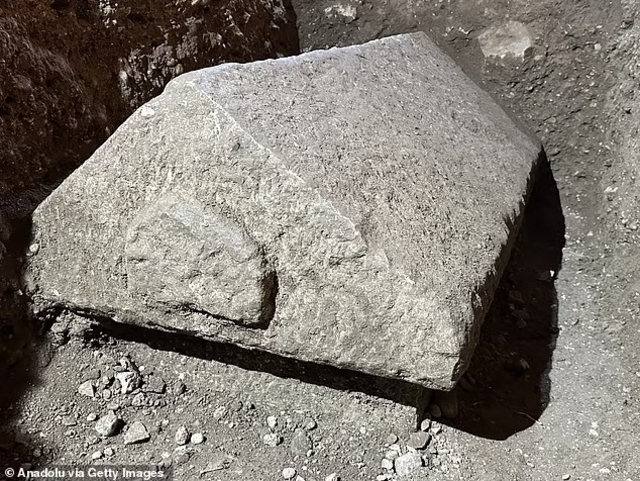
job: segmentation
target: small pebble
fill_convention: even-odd
[[[442,426],[438,423],[433,423],[431,429],[431,431],[432,433],[437,435],[438,434],[442,431]]]
[[[270,434],[266,434],[263,438],[263,443],[268,446],[271,447],[275,447],[282,443],[282,437],[278,435],[273,433],[268,433]]]
[[[144,424],[139,421],[135,421],[124,434],[124,444],[133,444],[142,442],[147,441],[151,438]]]
[[[390,445],[393,444],[397,443],[398,439],[398,436],[392,433],[388,435],[385,440],[385,443]]]
[[[176,464],[181,465],[185,464],[189,461],[190,455],[186,452],[181,451],[173,454],[173,460]]]
[[[172,385],[172,386],[171,390],[174,395],[180,395],[186,392],[186,385],[180,380],[176,380]]]
[[[119,426],[121,422],[119,418],[112,412],[104,416],[99,419],[94,426],[96,431],[102,436],[107,437],[115,435],[117,433]]]
[[[268,416],[267,419],[267,426],[272,430],[276,428],[278,424],[278,421],[276,416]]]
[[[191,443],[194,444],[202,444],[204,441],[204,437],[202,433],[194,433],[191,437]]]
[[[390,471],[393,470],[394,466],[394,461],[385,457],[381,462],[381,466],[382,468]]]
[[[306,417],[303,423],[304,430],[305,429],[310,431],[313,430],[317,427],[317,423],[316,422],[313,418],[309,417]]]
[[[77,421],[74,417],[68,416],[63,418],[63,425],[67,427],[75,426],[77,425]]]
[[[109,457],[114,455],[115,453],[114,449],[110,447],[106,447],[103,451],[104,455]]]
[[[431,438],[431,436],[428,432],[419,431],[418,432],[412,433],[409,438],[407,442],[407,446],[412,448],[418,450],[424,449],[428,444]]]
[[[83,382],[78,388],[78,392],[83,395],[93,398],[95,397],[95,388],[92,381],[90,380]]]
[[[325,477],[325,481],[340,481],[340,477],[335,473],[332,473]]]
[[[177,444],[181,446],[187,444],[190,438],[190,434],[185,426],[179,426],[175,434],[174,439],[176,443]]]
[[[98,418],[97,414],[95,413],[92,413],[88,414],[86,419],[87,419],[88,422],[93,422],[97,420]]]
[[[430,418],[426,418],[420,422],[420,430],[425,432],[429,430],[432,422]]]
[[[220,420],[224,418],[226,416],[227,412],[227,408],[224,406],[220,406],[214,411],[213,416],[214,420]]]
[[[290,480],[294,478],[296,476],[297,472],[294,468],[284,468],[282,472],[282,477],[286,480]]]
[[[387,450],[385,454],[385,458],[390,460],[394,460],[402,454],[394,450]]]
[[[103,454],[101,451],[95,451],[91,456],[92,459],[95,460],[102,458]]]

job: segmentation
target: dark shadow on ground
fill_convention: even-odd
[[[175,352],[192,357],[234,365],[246,370],[266,372],[279,377],[297,379],[306,383],[324,386],[338,390],[359,392],[388,399],[407,406],[426,406],[429,390],[412,383],[389,379],[359,372],[341,369],[331,366],[288,358],[263,351],[247,349],[236,345],[221,343],[200,338],[185,333],[161,331],[157,329],[129,324],[118,323],[109,318],[94,318],[85,333],[85,341],[96,346],[101,345],[104,336],[132,342],[143,343],[154,349]]]
[[[4,473],[6,467],[16,468],[22,464],[32,460],[33,451],[38,444],[38,440],[26,433],[16,431],[17,422],[22,416],[20,402],[25,393],[38,383],[38,372],[50,361],[52,352],[42,341],[41,331],[38,324],[30,319],[27,300],[21,290],[21,266],[31,234],[31,224],[27,221],[11,229],[12,234],[4,243],[7,249],[4,258],[0,260],[0,473]]]
[[[549,165],[545,160],[541,166],[539,177],[527,206],[518,238],[482,329],[480,340],[466,375],[456,388],[459,412],[457,418],[444,422],[456,428],[485,438],[504,439],[531,426],[537,422],[549,402],[550,385],[549,374],[557,336],[557,296],[553,279],[561,267],[565,227],[558,190]]]

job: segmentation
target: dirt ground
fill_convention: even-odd
[[[542,139],[551,167],[543,171],[527,210],[521,234],[489,314],[470,371],[457,389],[458,416],[422,426],[432,437],[424,452],[428,465],[401,479],[448,480],[640,480],[640,336],[638,294],[637,228],[620,218],[637,219],[637,204],[628,202],[633,166],[628,139],[636,78],[629,74],[629,36],[635,34],[633,5],[591,0],[439,1],[389,0],[340,3],[322,0],[294,0],[302,50],[351,44],[406,31],[425,30],[464,70]],[[176,479],[243,480],[278,480],[289,467],[304,481],[332,479],[397,479],[382,464],[388,450],[405,452],[416,427],[415,410],[421,393],[405,386],[368,379],[349,379],[339,372],[210,345],[195,346],[179,339],[147,338],[144,332],[101,330],[81,319],[58,320],[46,333],[26,322],[4,325],[0,343],[8,368],[2,376],[0,460],[14,468],[22,464],[169,464]],[[487,60],[476,41],[485,28],[514,19],[527,25],[536,41],[524,59]],[[2,305],[7,319],[23,319],[27,310],[14,279],[6,275]],[[112,411],[121,422],[113,436],[100,436],[95,421]],[[149,441],[125,445],[126,432],[139,420],[148,430]],[[204,442],[179,445],[175,435],[181,427],[204,436]],[[131,392],[123,392],[122,372],[136,372],[138,383]],[[12,259],[23,242],[17,233],[6,257]],[[616,186],[627,193],[627,198],[616,198]]]

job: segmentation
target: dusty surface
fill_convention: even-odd
[[[416,474],[415,479],[541,480],[633,480],[640,478],[638,462],[640,413],[639,339],[637,285],[637,238],[632,223],[638,212],[634,201],[637,103],[634,98],[637,70],[634,52],[638,44],[633,5],[623,6],[616,2],[480,2],[444,1],[432,4],[391,0],[373,3],[297,2],[294,6],[298,16],[302,46],[307,49],[362,41],[401,31],[424,29],[505,105],[509,106],[542,138],[551,162],[553,177],[547,176],[528,212],[523,233],[489,315],[471,372],[472,379],[459,388],[459,416],[439,433],[443,447],[430,468]],[[13,389],[2,403],[12,403],[9,425],[32,431],[32,438],[5,451],[18,453],[19,462],[33,461],[40,431],[54,424],[53,408],[68,405],[84,414],[87,409],[76,393],[79,382],[89,377],[80,375],[71,383],[63,375],[74,367],[94,362],[90,350],[73,341],[65,349],[53,351],[44,344],[15,356],[10,372]],[[256,436],[250,445],[234,439],[225,445],[252,447],[239,453],[232,465],[210,479],[233,479],[233,470],[254,467],[267,479],[282,479],[281,470],[293,463],[305,479],[321,479],[335,471],[345,479],[360,479],[358,463],[366,463],[365,480],[384,472],[379,463],[387,448],[377,435],[362,434],[357,424],[340,424],[338,415],[328,414],[327,437],[336,447],[329,458],[317,458],[319,473],[305,476],[300,459],[293,461],[285,447],[267,448]],[[509,20],[524,22],[536,38],[531,52],[522,59],[485,62],[476,39],[486,28]],[[312,407],[307,414],[318,417],[340,405],[360,409],[352,394],[316,386],[296,391]],[[286,381],[267,375],[254,388],[263,415],[292,407],[298,398],[270,390],[268,386]],[[201,389],[218,402],[191,403],[184,422],[212,415],[216,404],[231,402],[233,389],[220,393],[203,383]],[[53,459],[80,449],[57,429],[47,440]],[[377,420],[387,418],[390,405],[377,397],[360,397]],[[408,422],[401,413],[389,426],[378,420],[381,430],[393,430],[406,439]],[[141,459],[146,448],[150,459],[174,447],[157,447],[153,432],[150,442],[136,446]],[[4,330],[5,345],[15,346],[26,324]],[[155,352],[150,369],[158,370],[173,354]],[[131,354],[147,349],[120,341],[113,348]],[[58,352],[47,369],[37,362],[46,352]],[[214,377],[217,367],[186,360]],[[176,416],[176,410],[167,408],[157,416]],[[225,439],[226,427],[210,431]],[[52,403],[44,393],[59,393]],[[127,420],[133,420],[134,410],[126,410]],[[232,368],[232,378],[245,371]],[[364,459],[355,459],[364,450]]]

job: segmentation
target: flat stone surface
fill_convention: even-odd
[[[249,64],[228,64],[183,75],[169,84],[163,94],[134,113],[93,156],[58,188],[33,214],[33,236],[40,248],[28,260],[27,283],[36,311],[62,307],[87,315],[261,349],[285,356],[417,383],[433,388],[450,389],[465,369],[513,241],[540,151],[539,145],[515,125],[504,112],[422,33],[385,38],[362,45]]]

